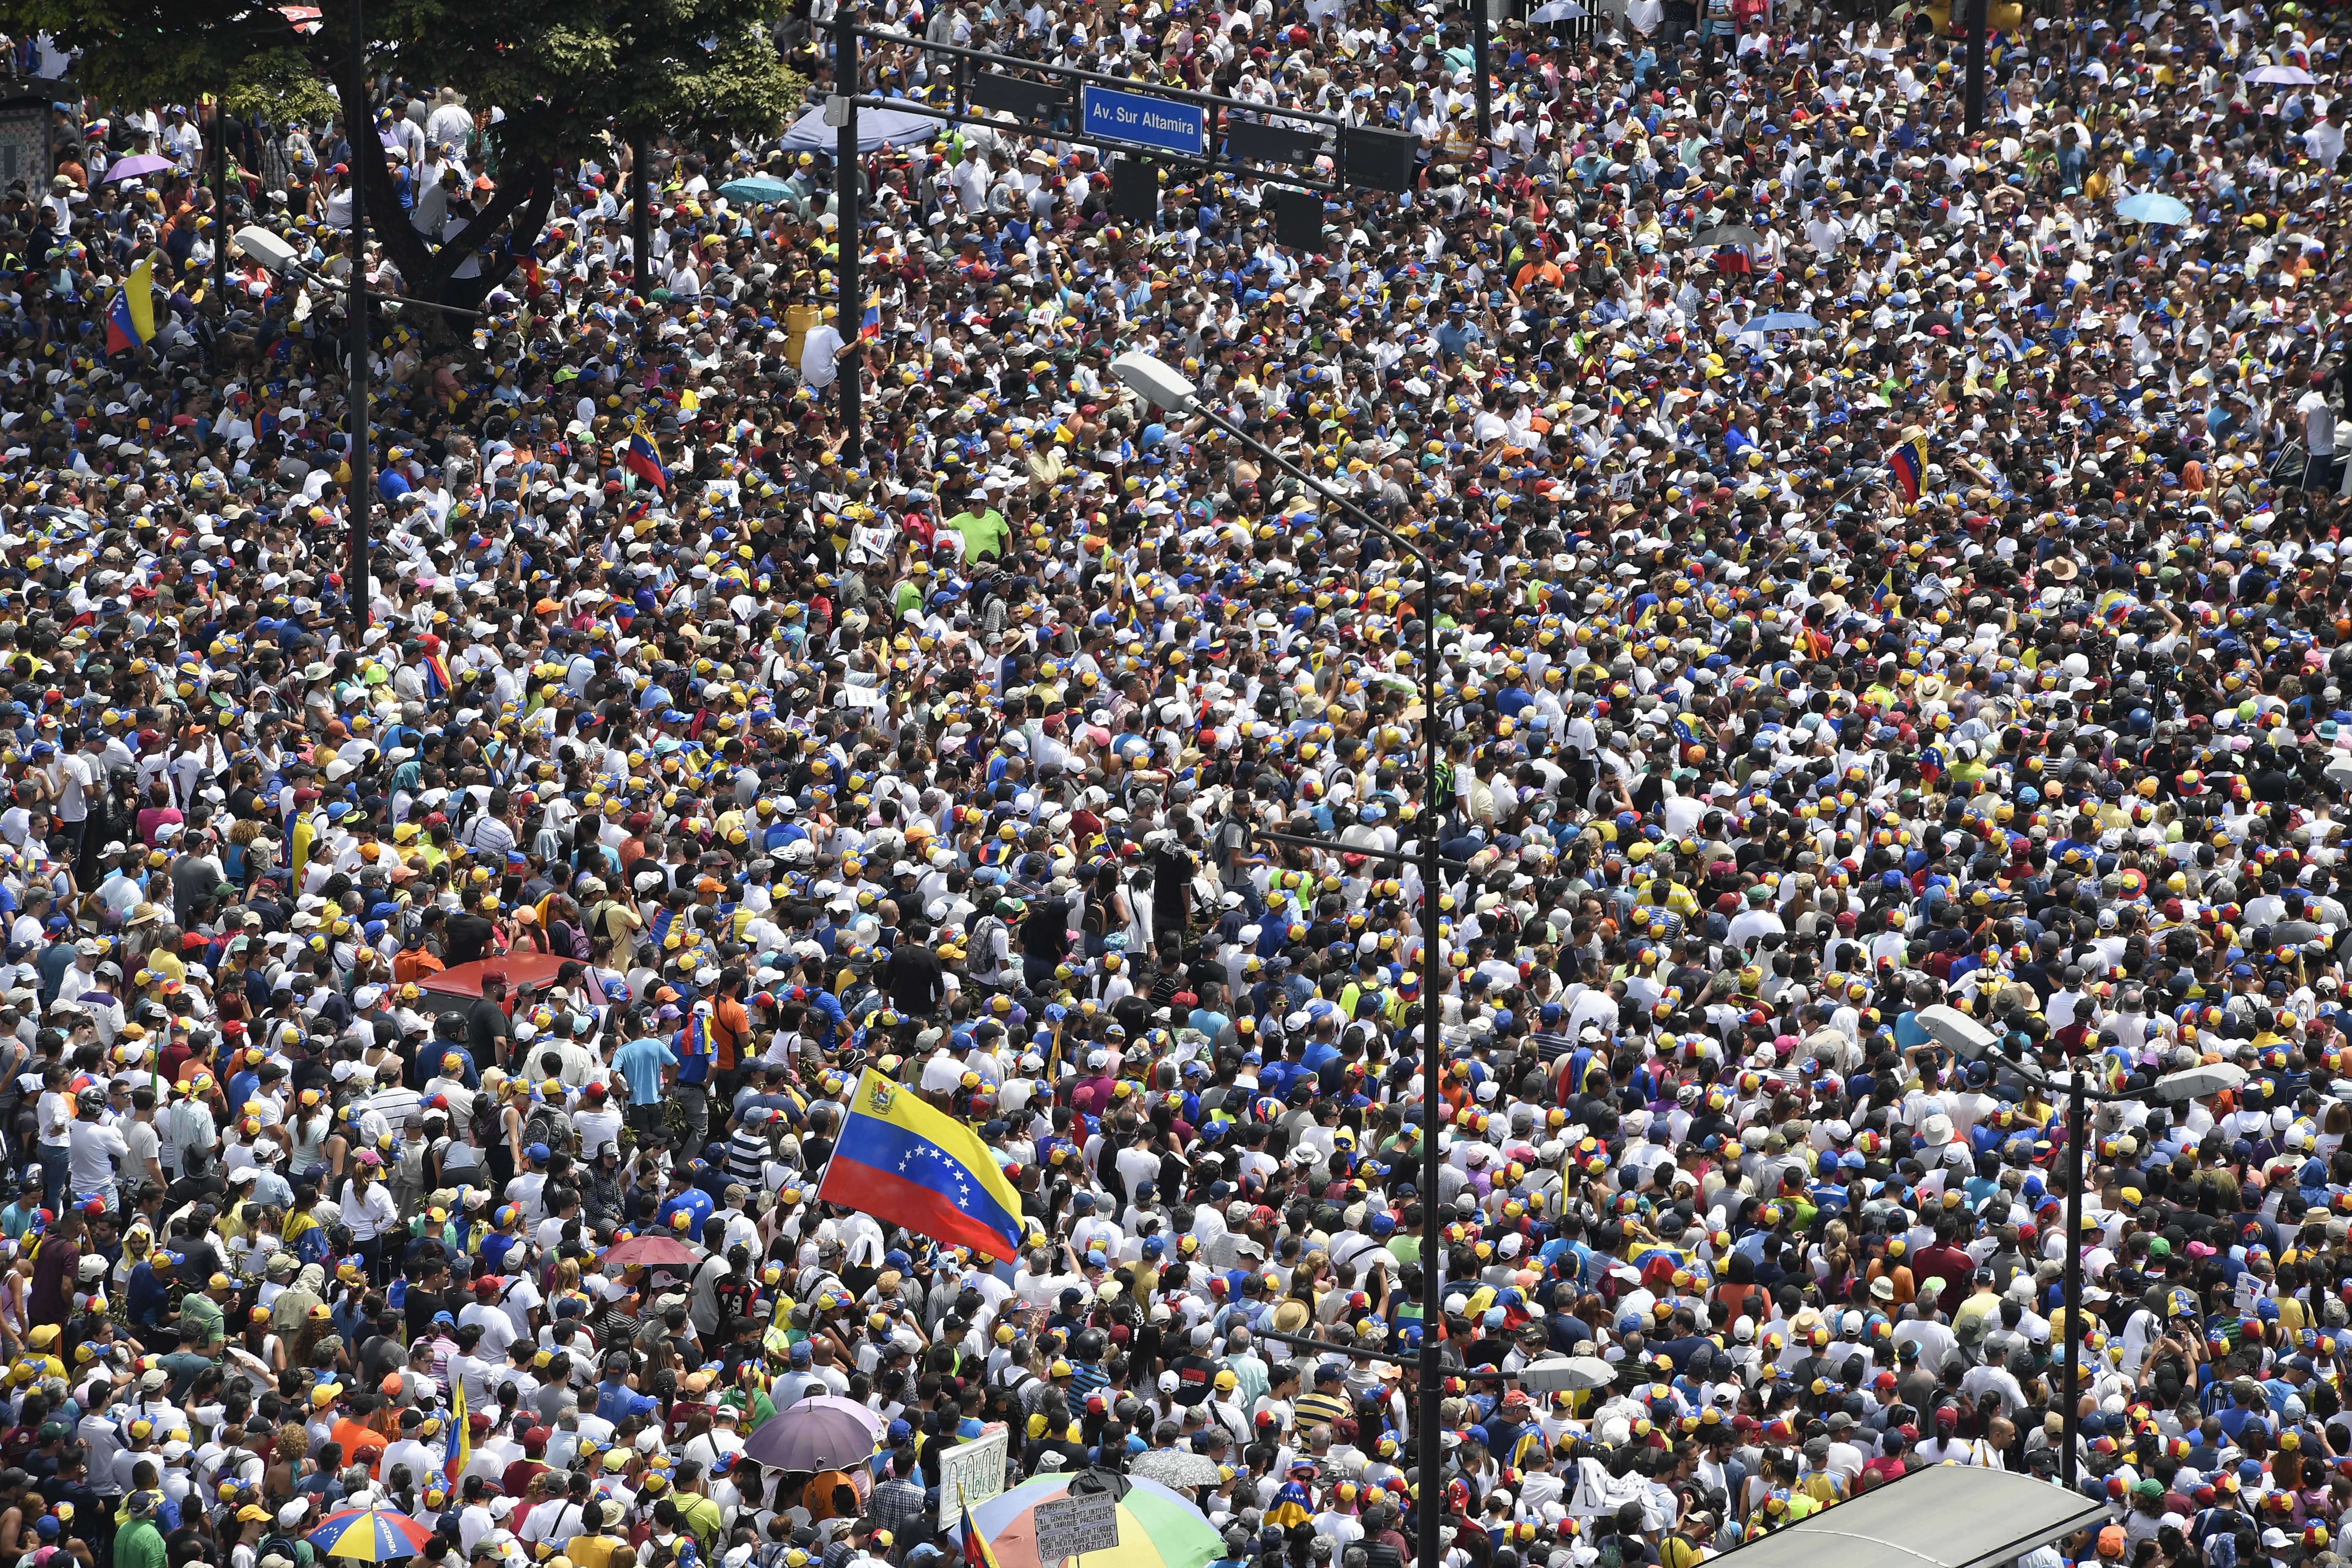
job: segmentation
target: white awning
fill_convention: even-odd
[[[1738,1568],[1990,1568],[2107,1517],[2105,1505],[2047,1482],[2006,1470],[1939,1464],[1916,1471],[1712,1560],[1722,1563],[1738,1557]]]

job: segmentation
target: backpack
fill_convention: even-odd
[[[545,1144],[553,1149],[569,1142],[553,1109],[543,1105],[535,1107],[525,1118],[524,1141],[527,1145],[535,1143]]]
[[[575,959],[584,962],[592,956],[589,942],[584,932],[568,921],[559,920],[551,923],[549,933],[551,942],[559,949]]]
[[[973,923],[970,933],[971,952],[977,961],[976,966],[992,974],[999,973],[992,936],[999,932],[1005,933],[1010,946],[1010,931],[1003,919],[988,914]]]
[[[491,1095],[486,1091],[475,1094],[470,1121],[470,1127],[474,1142],[478,1148],[488,1150],[496,1146],[500,1136],[499,1108]]]

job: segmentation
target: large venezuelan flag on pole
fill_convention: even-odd
[[[1005,1259],[1016,1256],[1023,1233],[1019,1196],[977,1134],[956,1120],[923,1103],[915,1091],[867,1069],[862,1075],[817,1194],[819,1200],[850,1207],[940,1241]]]

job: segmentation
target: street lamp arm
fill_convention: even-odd
[[[272,275],[290,275],[322,288],[349,296],[359,295],[371,301],[407,304],[480,320],[489,319],[486,312],[425,300],[404,295],[384,293],[319,273],[297,258],[292,247],[270,230],[253,225],[237,231],[231,240],[233,247]]]
[[[1267,445],[1247,435],[1230,420],[1196,397],[1189,412],[1243,444],[1309,489],[1316,496],[1342,510],[1358,526],[1380,537],[1415,559],[1432,577],[1431,591],[1434,589],[1435,557],[1423,545],[1402,535],[1391,526],[1376,519],[1349,499],[1328,488],[1322,480]]]

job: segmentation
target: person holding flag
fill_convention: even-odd
[[[109,308],[106,319],[106,348],[109,354],[134,350],[149,343],[156,335],[153,299],[153,256],[143,257],[126,277],[121,289]]]
[[[621,451],[621,466],[631,474],[646,481],[667,496],[670,484],[670,473],[661,460],[657,448],[640,423],[632,430]]]
[[[1928,454],[1925,432],[1915,426],[1906,432],[1904,439],[1886,453],[1885,464],[1906,504],[1916,505],[1919,500],[1928,463]]]
[[[449,1379],[448,1397],[450,1409],[449,1431],[442,1469],[443,1477],[454,1492],[472,1457],[471,1430],[463,1380],[453,1373]]]

